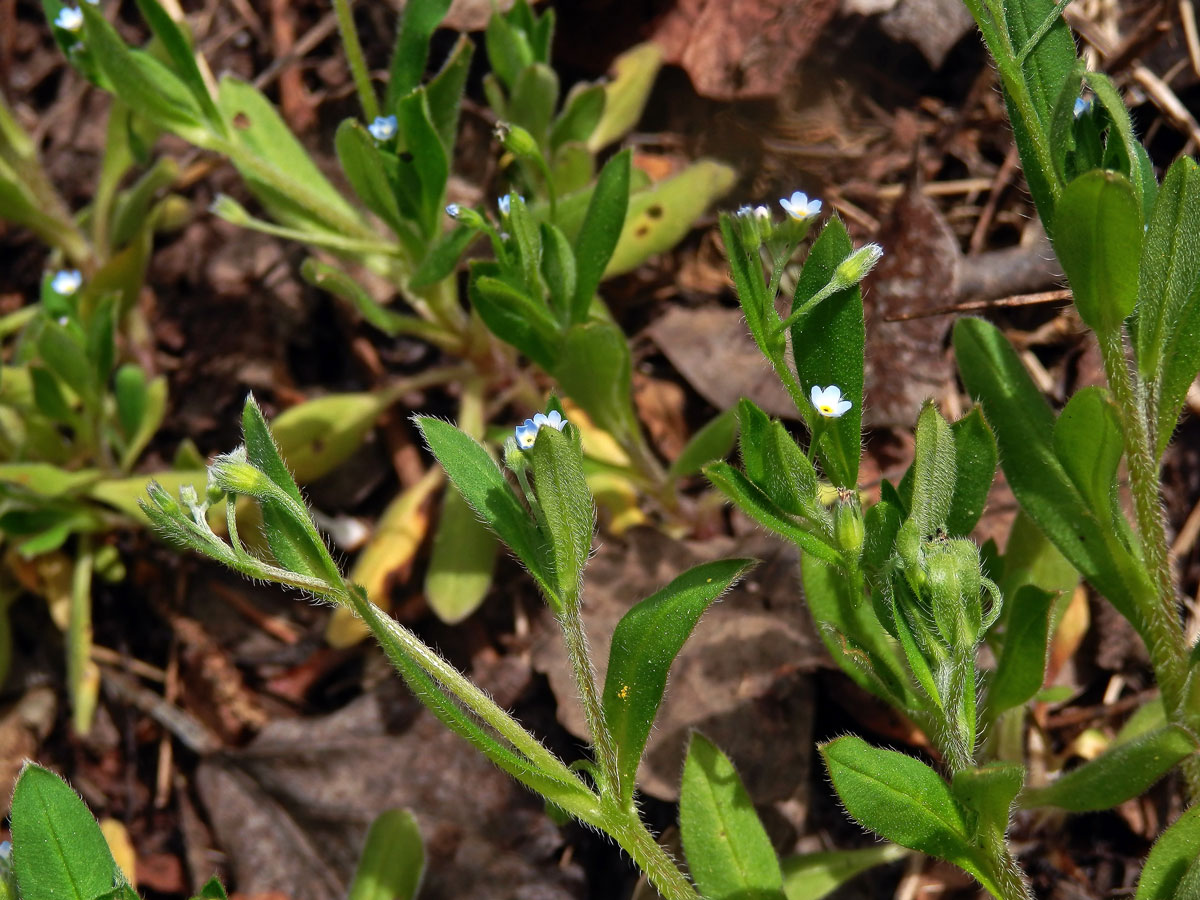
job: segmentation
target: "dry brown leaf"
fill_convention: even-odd
[[[786,391],[750,336],[740,310],[717,307],[687,308],[674,306],[648,327],[647,332],[682,377],[703,397],[717,409],[727,409],[743,397],[751,399],[772,416],[796,419],[796,410]]]
[[[719,100],[774,96],[780,92],[798,62],[807,55],[838,8],[839,0],[680,0],[659,20],[652,39],[662,47],[665,61],[677,64],[686,70],[698,94]]]
[[[580,867],[561,858],[562,837],[533,797],[420,707],[395,679],[387,679],[377,691],[326,717],[272,721],[245,750],[226,753],[202,762],[195,781],[219,844],[225,849],[238,891],[252,895],[276,890],[295,900],[343,899],[371,820],[386,808],[409,808],[415,815],[426,846],[427,868],[421,891],[421,900],[537,898],[541,900],[578,900],[584,894]]]
[[[865,425],[912,427],[923,402],[930,397],[941,398],[955,390],[954,370],[944,348],[951,317],[941,316],[895,321],[886,319],[943,307],[953,302],[959,248],[955,236],[932,201],[914,188],[901,197],[877,238],[886,253],[866,284],[863,300],[867,318]]]

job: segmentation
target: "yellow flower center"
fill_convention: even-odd
[[[827,415],[831,415],[834,411],[833,406],[827,403],[823,403],[817,408],[821,413]]]

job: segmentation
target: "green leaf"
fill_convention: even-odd
[[[493,334],[515,347],[544,370],[552,371],[559,356],[559,328],[542,302],[536,302],[525,293],[498,277],[499,269],[494,263],[474,261],[471,266],[471,275],[468,285],[468,292],[473,306]]]
[[[233,126],[232,134],[235,141],[254,156],[305,189],[305,196],[299,198],[285,194],[259,177],[243,163],[233,160],[250,188],[280,222],[297,226],[334,227],[334,219],[359,220],[356,211],[327,179],[292,133],[268,99],[252,85],[231,76],[224,76],[220,82],[218,100],[221,111]]]
[[[524,32],[512,26],[506,17],[495,11],[489,21],[485,31],[485,45],[489,63],[494,74],[511,90],[520,72],[534,61],[534,55]],[[503,114],[498,109],[496,114]]]
[[[979,768],[960,770],[953,775],[952,792],[962,806],[975,821],[971,830],[975,835],[988,834],[992,839],[1002,843],[1007,832],[1013,802],[1023,785],[1025,774],[1024,767],[1015,763],[994,762]]]
[[[131,430],[121,423],[127,439],[120,461],[121,469],[126,470],[131,469],[143,451],[157,432],[162,423],[166,411],[168,387],[167,378],[159,375],[142,388],[139,403],[139,418]],[[115,388],[119,409],[121,401],[121,386],[119,380]],[[118,371],[118,376],[124,370],[127,366]],[[130,410],[126,409],[126,415],[132,414]]]
[[[632,271],[652,256],[670,250],[684,238],[714,201],[725,195],[737,180],[734,168],[711,160],[700,159],[677,174],[631,196],[620,238],[604,271],[605,278]]]
[[[491,586],[495,561],[499,548],[494,535],[479,519],[457,491],[449,491],[444,497],[428,569],[425,577],[424,592],[430,608],[444,623],[457,624],[472,614],[481,604]]]
[[[118,421],[123,432],[128,436],[136,432],[146,412],[147,400],[147,389],[145,371],[136,364],[128,363],[120,367],[114,376],[114,392],[117,408]]]
[[[864,370],[865,327],[861,290],[856,286],[836,293],[821,302],[791,327],[793,352],[798,378],[805,394],[814,386],[836,385],[852,406],[843,416],[826,421],[816,448],[826,475],[836,486],[851,488],[856,484],[861,451],[861,430]],[[854,250],[842,221],[834,215],[814,243],[798,280],[791,310],[795,311],[828,284],[836,268]],[[817,413],[806,403],[802,412],[810,428]]]
[[[138,8],[155,36],[161,43],[175,71],[197,103],[209,125],[219,132],[225,132],[225,124],[196,61],[195,54],[190,37],[156,0],[136,0]]]
[[[784,882],[784,892],[788,900],[820,900],[858,875],[874,867],[902,860],[910,855],[910,851],[895,844],[885,843],[877,846],[854,850],[836,850],[802,854],[786,858],[782,862]]]
[[[1168,828],[1161,834],[1152,848],[1143,868],[1137,887],[1135,900],[1182,900],[1186,895],[1179,891],[1180,886],[1190,869],[1194,869],[1200,854],[1200,806],[1194,806],[1185,812]]]
[[[998,895],[998,887],[987,871],[988,866],[980,851],[971,845],[963,813],[946,783],[924,763],[902,753],[872,747],[860,738],[848,736],[821,745],[820,749],[837,792],[850,816],[867,829],[893,842],[951,862],[973,875],[989,890]]]
[[[1037,694],[1043,683],[1050,631],[1050,617],[1057,594],[1026,584],[1006,600],[1006,625],[1004,639],[994,675],[987,692],[988,714],[994,719],[1004,710],[1021,706]]]
[[[1104,155],[1105,168],[1118,168],[1130,181],[1136,199],[1139,215],[1149,206],[1145,202],[1146,181],[1141,170],[1145,152],[1135,134],[1128,109],[1109,77],[1102,72],[1085,71],[1084,80],[1106,112],[1111,123]],[[1150,177],[1151,189],[1156,188],[1151,167]]]
[[[201,147],[211,144],[211,132],[204,122],[204,113],[187,85],[168,68],[144,51],[130,49],[104,17],[100,10],[89,4],[81,4],[80,9],[84,17],[87,45],[116,95],[135,112],[162,127]]]
[[[1035,121],[1027,122],[1024,109],[1014,101],[1006,88],[1005,100],[1026,178],[1040,214],[1048,229],[1053,220],[1054,208],[1050,184],[1058,178],[1055,172],[1043,172],[1033,148],[1033,132],[1047,133],[1050,129],[1055,102],[1062,91],[1062,84],[1070,78],[1076,58],[1075,44],[1070,29],[1056,8],[1056,0],[1025,0],[1004,3],[1004,22],[997,27],[1008,27],[1010,44],[1019,51],[1048,20],[1052,23],[1021,63],[1020,76],[1028,91]],[[999,51],[999,47],[992,47],[993,52]]]
[[[1046,787],[1027,790],[1019,799],[1024,808],[1054,806],[1073,812],[1085,812],[1109,809],[1143,793],[1179,763],[1194,754],[1197,749],[1194,739],[1181,727],[1167,726],[1111,748],[1099,756],[1068,772]]]
[[[248,462],[269,478],[293,502],[289,504],[267,497],[258,497],[263,516],[264,530],[272,553],[281,565],[291,571],[320,578],[340,578],[323,545],[319,546],[320,538],[310,520],[296,482],[284,462],[264,417],[253,396],[248,394],[243,411],[243,432]],[[298,518],[297,509],[304,510],[304,520]]]
[[[511,122],[525,128],[543,148],[547,146],[551,121],[558,102],[559,80],[553,69],[541,62],[536,62],[521,70],[516,80],[508,103],[507,116]]]
[[[20,896],[26,900],[90,900],[111,890],[123,880],[99,826],[79,796],[57,775],[33,763],[26,763],[18,778],[12,800],[13,864]]]
[[[617,440],[625,444],[634,440],[639,428],[631,404],[631,376],[632,362],[628,342],[618,327],[606,321],[590,321],[585,324],[572,326],[565,335],[557,362],[550,371],[566,395],[583,408],[598,426],[614,435]]]
[[[87,357],[85,347],[68,328],[53,322],[45,322],[37,343],[38,352],[42,360],[55,376],[89,406],[97,402],[97,382]]]
[[[576,269],[574,252],[567,238],[557,226],[548,222],[544,222],[539,225],[542,254],[540,266],[542,277],[548,289],[551,308],[558,319],[565,327],[569,323],[576,282]]]
[[[541,301],[545,292],[540,276],[543,250],[540,229],[522,198],[514,193],[509,193],[510,209],[507,221],[508,229],[514,237],[519,259],[524,292],[536,301]]]
[[[409,287],[416,291],[429,287],[454,273],[460,259],[466,250],[481,234],[476,229],[463,225],[456,225],[435,242],[410,279]]]
[[[449,171],[449,158],[431,116],[426,90],[418,89],[398,100],[396,107],[399,131],[405,141],[406,153],[400,157],[401,170],[410,165],[418,177],[421,194],[421,223],[424,234],[431,237],[438,234],[443,210],[443,202]]]
[[[347,180],[361,201],[387,224],[394,232],[399,233],[405,230],[404,218],[386,173],[381,151],[363,125],[354,119],[345,119],[338,128],[335,137],[335,148],[340,163]]]
[[[995,434],[977,406],[951,426],[955,447],[955,482],[949,511],[946,518],[946,532],[952,537],[969,535],[983,514],[995,475],[998,461],[998,452]]]
[[[272,420],[271,427],[280,453],[286,460],[297,482],[308,484],[331,472],[351,457],[360,448],[379,417],[395,400],[390,391],[325,395],[290,407]]]
[[[740,778],[727,757],[700,733],[693,733],[687,750],[681,787],[679,820],[683,848],[693,880],[706,900],[783,900],[783,877],[775,852]]]
[[[629,203],[630,185],[631,150],[623,150],[608,161],[598,176],[586,214],[575,243],[577,282],[571,309],[571,322],[577,324],[585,321],[594,295],[620,238]]]
[[[566,143],[579,142],[586,142],[595,130],[605,112],[606,92],[604,86],[596,84],[579,83],[569,92],[562,112],[552,126],[549,142],[551,150],[555,152]]]
[[[702,470],[710,482],[746,514],[761,525],[798,545],[803,551],[840,570],[845,567],[840,552],[823,538],[818,536],[777,506],[762,490],[752,483],[739,471],[725,462],[710,463]]]
[[[1198,284],[1168,340],[1163,369],[1157,400],[1157,420],[1155,432],[1156,456],[1161,456],[1170,440],[1179,416],[1179,411],[1200,368],[1200,284]]]
[[[1139,369],[1147,383],[1150,421],[1156,430],[1156,455],[1161,456],[1172,434],[1186,390],[1200,367],[1200,314],[1196,313],[1200,302],[1200,194],[1200,167],[1189,157],[1180,157],[1169,169],[1154,204],[1146,231],[1138,294],[1135,345]]]
[[[1053,415],[1008,341],[995,327],[979,319],[961,319],[954,327],[953,340],[959,369],[968,391],[981,403],[989,422],[995,426],[1004,473],[1024,511],[1043,530],[1061,553],[1139,629],[1136,595],[1152,590],[1144,573],[1113,531],[1096,518],[1060,463],[1051,442],[1054,425]]]
[[[773,304],[773,298],[767,297],[767,285],[764,280],[762,263],[757,248],[751,248],[743,242],[739,228],[733,218],[727,213],[722,213],[719,218],[720,228],[738,299],[751,334],[761,351],[774,366],[780,364],[786,343],[785,335],[775,330],[780,320]]]
[[[47,497],[55,497],[66,496],[77,493],[97,481],[101,476],[101,471],[94,469],[88,469],[69,471],[48,463],[38,462],[26,463],[0,463],[0,485],[16,485],[35,494]]]
[[[431,451],[442,465],[455,486],[470,505],[510,548],[548,597],[557,597],[557,581],[548,555],[544,537],[540,535],[531,518],[497,464],[479,443],[449,423],[429,417],[419,417],[414,419]]]
[[[228,896],[223,885],[217,877],[213,875],[200,889],[198,893],[191,900],[228,900]]]
[[[738,431],[738,411],[736,407],[731,407],[710,420],[694,434],[670,466],[667,473],[674,478],[680,478],[698,473],[707,462],[725,459],[734,445]]]
[[[1097,332],[1111,332],[1119,328],[1136,305],[1143,236],[1141,205],[1129,180],[1119,173],[1094,170],[1077,178],[1066,187],[1055,210],[1054,247],[1072,288],[1075,306],[1084,322]]]
[[[602,700],[606,721],[616,743],[620,798],[626,806],[632,802],[638,766],[665,690],[669,669],[703,613],[755,563],[747,559],[729,559],[694,567],[676,578],[668,585],[630,609],[622,618],[613,633]]]
[[[595,525],[595,506],[584,474],[580,431],[574,427],[566,434],[550,426],[538,430],[533,448],[526,452],[530,460],[539,505],[544,516],[560,598],[577,602],[582,585],[583,571],[589,559]]]
[[[1080,389],[1066,404],[1054,426],[1053,443],[1056,454],[1068,476],[1101,523],[1111,523],[1116,509],[1116,476],[1123,450],[1122,428],[1118,412],[1105,389],[1093,386]]]
[[[474,52],[474,45],[465,35],[461,35],[450,55],[440,72],[431,79],[426,88],[431,119],[441,139],[447,158],[452,158],[456,141],[462,99]]]
[[[614,77],[605,87],[606,97],[603,115],[587,141],[588,148],[593,154],[622,137],[635,127],[640,119],[662,63],[662,51],[655,42],[644,42],[622,53],[613,63]]]
[[[928,401],[921,412],[916,429],[913,486],[910,504],[910,515],[922,537],[931,537],[944,528],[949,514],[955,488],[957,446],[951,428],[932,403]]]
[[[381,305],[368,295],[361,285],[342,270],[309,256],[301,266],[301,276],[310,284],[327,291],[352,305],[369,324],[388,335],[411,334],[437,344],[446,335],[437,325],[415,316],[402,314]]]
[[[348,894],[348,900],[415,900],[424,871],[425,857],[421,834],[415,818],[409,810],[391,809],[379,814],[371,824]]]
[[[452,0],[410,0],[403,8],[390,66],[390,75],[385,104],[386,110],[394,110],[399,99],[412,91],[420,84],[428,59],[430,39],[449,9]]]

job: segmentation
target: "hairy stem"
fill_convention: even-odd
[[[564,598],[563,608],[557,617],[560,624],[594,748],[601,777],[605,783],[601,785],[601,793],[613,796],[619,795],[619,778],[616,747],[606,721],[587,644],[582,618],[580,599],[576,590],[573,595]]]
[[[1170,558],[1157,467],[1149,439],[1144,406],[1139,401],[1139,392],[1130,372],[1122,330],[1113,329],[1097,333],[1107,379],[1122,418],[1124,447],[1143,559],[1154,588],[1153,596],[1139,597],[1139,611],[1144,620],[1149,654],[1162,695],[1169,721],[1187,726],[1189,718],[1185,695],[1188,649],[1178,612],[1178,598]],[[1200,765],[1184,766],[1190,793],[1194,799],[1200,795]]]
[[[612,836],[629,854],[664,900],[700,900],[700,896],[687,878],[632,811],[624,811],[614,820],[609,820],[606,815],[601,822],[602,829]]]

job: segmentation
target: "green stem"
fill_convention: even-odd
[[[92,623],[91,592],[94,559],[90,539],[86,534],[79,537],[76,562],[73,572],[67,644],[67,671],[73,710],[73,726],[78,735],[89,732],[96,705],[98,682],[90,670],[93,627]]]
[[[587,644],[582,618],[579,594],[577,590],[565,598],[562,611],[557,616],[563,633],[568,655],[580,696],[602,780],[601,794],[607,796],[618,796],[620,789],[616,747],[606,721]]]
[[[600,827],[614,838],[629,854],[664,900],[700,900],[700,896],[687,878],[633,812],[624,811],[610,819],[606,814],[602,816]]]
[[[985,44],[994,60],[1006,91],[1020,115],[1039,167],[1042,171],[1054,202],[1061,196],[1063,187],[1059,180],[1047,136],[1035,107],[1016,52],[1011,41],[1002,9],[989,3],[986,12],[979,0],[965,0],[966,5],[980,28]]]
[[[988,851],[992,859],[993,877],[999,890],[998,897],[1002,900],[1033,900],[1033,895],[1021,870],[1013,858],[1002,836],[998,836],[989,842]]]
[[[366,121],[373,121],[379,114],[378,101],[370,80],[349,0],[334,0],[336,16],[346,58],[350,68]]]
[[[1178,611],[1178,597],[1169,555],[1166,528],[1157,467],[1149,438],[1144,409],[1129,366],[1122,331],[1118,328],[1097,333],[1106,376],[1122,418],[1124,447],[1143,559],[1154,588],[1153,596],[1135,595],[1144,624],[1149,654],[1162,695],[1169,721],[1187,726],[1189,719],[1185,696],[1188,650]],[[1200,798],[1200,768],[1193,766],[1185,767],[1190,794]]]
[[[359,592],[351,590],[343,583],[336,600],[351,606],[385,648],[393,645],[442,685],[485,723],[497,732],[533,764],[554,778],[568,783],[577,782],[583,787],[578,775],[573,772],[479,688],[407,629],[385,614]]]

